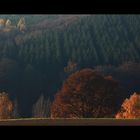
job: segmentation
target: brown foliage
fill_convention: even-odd
[[[72,73],[76,71],[77,69],[77,64],[71,61],[68,61],[68,63],[66,67],[64,67],[64,71],[67,73]]]
[[[10,119],[12,116],[13,109],[13,105],[9,98],[7,93],[3,92],[1,93],[0,94],[0,119]]]
[[[131,118],[129,119],[136,118],[140,118],[140,95],[139,95],[135,93],[132,95],[131,95],[129,99],[125,99],[125,101],[123,102],[121,110],[116,114],[116,118],[118,119],[123,118]]]
[[[117,109],[117,101],[118,87],[118,83],[114,81],[110,78],[105,78],[93,70],[91,69],[85,69],[76,72],[70,76],[69,77],[64,83],[60,91],[56,94],[55,99],[52,105],[51,112],[51,117],[54,118],[58,117],[63,118],[80,118],[107,117],[111,117],[116,113]]]

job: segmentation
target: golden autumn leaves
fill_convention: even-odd
[[[4,31],[8,31],[8,32],[12,30],[13,29],[18,29],[22,32],[24,32],[26,29],[26,23],[24,17],[23,17],[21,18],[20,18],[17,24],[18,25],[12,25],[12,21],[11,23],[10,19],[0,19],[0,30]]]
[[[136,118],[140,118],[140,95],[136,94],[138,93],[133,93],[135,94],[131,95],[129,99],[125,99],[125,100],[122,105],[121,108],[121,110],[117,113],[115,117],[119,119],[122,118],[130,118],[128,119]]]

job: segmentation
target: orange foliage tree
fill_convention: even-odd
[[[13,113],[13,105],[9,98],[7,93],[3,92],[1,93],[0,94],[0,119],[10,119],[12,117]]]
[[[133,93],[135,94],[131,95],[129,99],[125,99],[125,100],[122,105],[121,108],[121,110],[116,114],[116,118],[120,119],[121,118],[140,118],[140,95],[137,94],[137,93]]]
[[[52,105],[51,110],[51,117],[54,118],[79,118],[108,117],[113,117],[116,112],[117,112],[118,108],[118,100],[117,102],[118,93],[120,93],[118,83],[111,78],[106,78],[102,76],[93,70],[91,69],[84,69],[74,73],[70,76],[68,78],[64,83],[60,91],[56,94],[55,99]]]

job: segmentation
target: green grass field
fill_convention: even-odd
[[[29,119],[28,118],[26,119],[18,119],[2,120],[0,122],[0,126],[103,126],[101,125],[106,126],[106,125],[110,126],[114,126],[127,125],[127,126],[132,125],[130,126],[135,125],[140,126],[140,119],[101,119],[103,118],[99,119],[93,119],[95,118],[91,119],[51,119],[47,118],[49,119],[44,118],[40,119],[41,118],[37,119],[31,119],[33,118]]]

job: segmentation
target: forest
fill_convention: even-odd
[[[39,117],[50,116],[50,111],[52,117],[108,117],[113,117],[119,110],[124,100],[134,93],[140,93],[140,31],[140,15],[0,15],[0,19],[10,19],[12,24],[16,25],[21,18],[24,17],[24,23],[26,27],[25,31],[21,32],[18,30],[12,30],[9,32],[4,32],[0,31],[0,87],[1,97],[4,93],[8,93],[9,97],[18,107],[15,108],[17,116],[24,117]],[[79,106],[79,110],[76,110],[73,114],[68,112],[73,108],[63,105],[64,101],[59,98],[61,97],[67,100],[73,99],[79,101],[79,104],[72,104],[75,106]],[[75,97],[72,93],[80,93],[83,97],[87,96],[87,102],[82,108],[89,111],[86,113],[80,110],[80,102],[79,96]],[[91,97],[95,98],[94,103],[90,103]],[[98,94],[93,95],[89,94],[92,92],[96,94],[96,90]],[[39,109],[47,108],[44,112]],[[80,85],[75,81],[82,81]],[[68,101],[70,105],[74,101]],[[70,84],[72,89],[69,89],[69,82]],[[101,107],[101,100],[104,100]],[[101,88],[104,92],[100,92]],[[67,97],[64,93],[68,93]],[[108,107],[112,104],[112,108]],[[108,86],[108,91],[105,90]],[[99,110],[94,109],[99,107]],[[85,89],[86,86],[90,88]],[[105,96],[107,98],[100,98]],[[78,111],[80,114],[76,115]],[[80,80],[77,79],[78,76]]]

